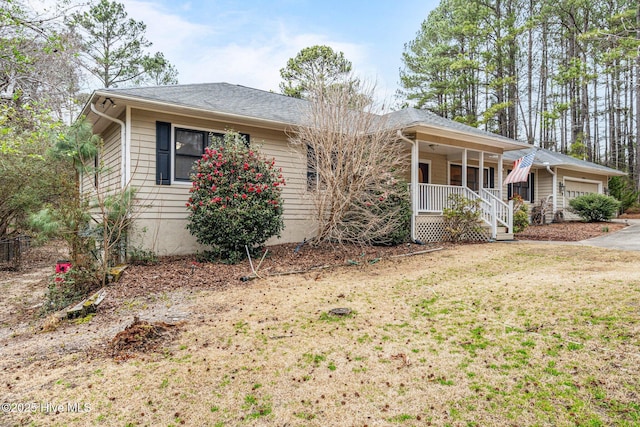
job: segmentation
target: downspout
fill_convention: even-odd
[[[401,130],[397,130],[397,134],[398,138],[410,144],[412,148],[411,163],[411,205],[412,209],[411,222],[411,240],[416,241],[416,219],[418,202],[417,204],[418,197],[417,166],[416,158],[418,154],[418,145],[417,141],[411,140],[402,134]]]
[[[552,176],[552,184],[553,192],[552,190],[553,200],[553,212],[554,216],[557,211],[557,176],[556,172],[551,169],[549,163],[545,162],[546,169]]]
[[[104,118],[112,122],[119,124],[121,128],[121,187],[124,189],[127,183],[125,174],[127,169],[126,166],[126,126],[124,122],[116,118],[111,117],[97,110],[94,104],[92,102],[90,105],[91,111],[100,117]]]

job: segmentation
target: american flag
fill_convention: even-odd
[[[523,182],[527,182],[530,169],[533,163],[536,152],[535,150],[520,158],[514,162],[513,166],[513,170],[509,173],[504,182],[504,185],[511,183]]]

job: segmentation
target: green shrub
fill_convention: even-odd
[[[519,233],[525,230],[529,225],[529,221],[528,206],[524,202],[521,196],[516,194],[512,199],[513,201],[513,233]]]
[[[448,207],[443,209],[443,214],[445,222],[445,238],[453,242],[468,241],[474,240],[475,237],[482,234],[480,203],[480,199],[472,200],[457,194],[451,194],[448,199]]]
[[[127,258],[128,262],[134,265],[154,265],[160,263],[157,254],[153,251],[137,247],[133,247],[128,249]]]
[[[569,203],[572,211],[579,215],[585,222],[596,222],[609,220],[616,215],[620,206],[620,202],[612,197],[601,194],[595,194],[591,193],[571,199]]]
[[[235,263],[246,257],[245,244],[253,254],[270,238],[279,235],[283,228],[281,188],[285,185],[281,170],[276,168],[274,160],[266,160],[253,150],[247,147],[244,138],[237,133],[227,132],[223,138],[217,141],[219,147],[208,147],[201,159],[196,162],[195,171],[192,175],[191,196],[186,205],[189,211],[187,228],[199,243],[209,246],[208,258],[231,263]]]
[[[358,236],[356,240],[368,244],[386,246],[393,246],[409,241],[411,232],[411,217],[412,213],[409,190],[407,183],[403,181],[393,179],[394,183],[385,191],[373,191],[367,194],[366,201],[354,203],[353,208],[345,214],[337,228],[343,236]]]
[[[390,222],[394,222],[394,226],[386,233],[380,233],[371,241],[375,245],[386,245],[393,246],[407,242],[411,236],[411,222],[412,210],[409,189],[407,183],[403,181],[397,181],[395,185],[397,192],[387,197],[378,205],[374,208],[380,217],[388,217]]]

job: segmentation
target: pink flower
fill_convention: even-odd
[[[242,199],[247,199],[248,195],[247,197],[247,194],[242,194]]]
[[[245,171],[249,169],[249,165],[248,163],[244,163],[243,167]]]

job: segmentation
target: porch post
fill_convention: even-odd
[[[416,216],[418,215],[419,201],[419,190],[420,192],[418,170],[419,156],[419,143],[417,139],[415,139],[411,147],[412,150],[411,155],[411,200],[412,209],[411,224],[411,236],[412,240],[416,240]]]
[[[467,159],[468,153],[466,147],[464,150],[463,148],[462,163],[462,186],[464,187],[468,187],[467,178]]]
[[[478,180],[479,178],[478,186],[479,184],[478,194],[482,194],[482,190],[484,187],[484,152],[480,150],[479,155],[479,175]]]
[[[503,155],[499,153],[498,158],[498,163],[497,170],[498,174],[499,196],[500,200],[504,200],[503,193]]]

